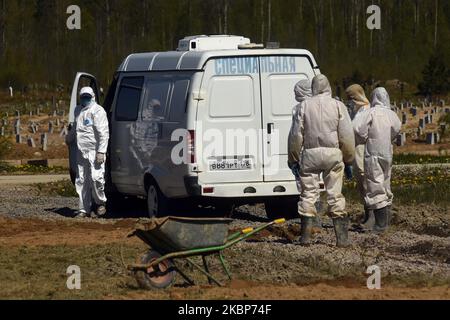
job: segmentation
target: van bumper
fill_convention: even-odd
[[[268,182],[246,183],[235,183],[209,184],[201,185],[198,180],[198,177],[184,177],[186,190],[189,196],[215,198],[251,198],[272,197],[295,196],[299,196],[299,192],[295,181]],[[213,191],[209,190],[209,192],[205,192],[205,189],[212,189]]]
[[[198,179],[198,177],[191,176],[187,176],[185,177],[184,178],[184,182],[187,194],[190,196],[195,197],[201,196],[202,194],[202,188],[199,184]]]

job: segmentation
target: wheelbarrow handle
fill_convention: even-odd
[[[283,224],[287,221],[286,220],[285,218],[280,218],[282,219],[278,219],[274,221],[274,224]]]
[[[233,234],[228,237],[227,242],[228,243],[236,240],[239,239],[238,242],[243,240],[253,235],[254,234],[259,232],[273,225],[277,225],[282,224],[286,222],[286,219],[282,218],[283,219],[277,219],[257,228],[247,228]]]

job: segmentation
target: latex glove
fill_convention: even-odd
[[[76,138],[76,129],[71,125],[69,125],[68,129],[68,133],[65,138],[65,142],[68,146],[75,142]]]
[[[353,180],[353,167],[350,165],[346,165],[345,168],[345,175],[348,181],[349,180]]]
[[[301,178],[300,177],[300,167],[298,163],[296,163],[291,166],[291,170],[293,174],[296,178],[297,179]]]
[[[106,155],[103,153],[97,153],[96,156],[96,163],[100,165],[104,164],[106,160]]]

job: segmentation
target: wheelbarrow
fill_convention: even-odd
[[[285,223],[285,219],[279,219],[256,228],[248,228],[229,235],[229,224],[234,220],[221,218],[199,219],[193,219],[174,217],[167,217],[159,219],[154,219],[150,222],[143,224],[128,237],[137,237],[147,244],[150,249],[146,253],[139,257],[137,263],[127,267],[134,275],[140,287],[147,289],[162,289],[170,287],[174,282],[177,274],[181,275],[190,285],[195,285],[194,281],[185,274],[178,266],[177,261],[183,260],[207,277],[209,284],[224,285],[210,273],[207,260],[208,256],[216,256],[219,260],[224,271],[229,280],[233,279],[224,257],[223,251],[240,242],[273,225]],[[197,256],[202,258],[203,266],[194,262],[191,258]]]

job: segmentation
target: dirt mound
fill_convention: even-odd
[[[123,241],[133,228],[135,222],[131,220],[125,220],[112,223],[103,223],[68,221],[29,219],[9,219],[0,217],[0,245],[7,246],[42,246],[63,245],[80,246],[92,244],[102,244]]]

